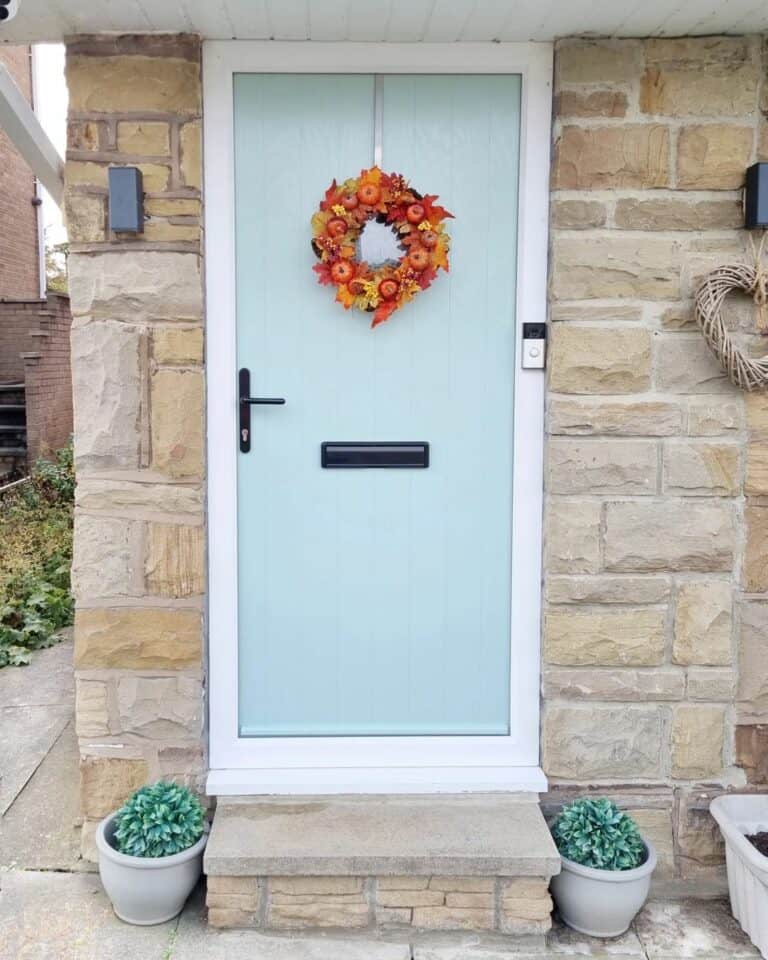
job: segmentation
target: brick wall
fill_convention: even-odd
[[[46,301],[36,298],[28,300],[0,300],[0,383],[24,382],[25,372],[22,354],[35,351],[38,347],[37,339],[31,335],[40,327],[40,311],[45,309]]]
[[[27,299],[38,297],[40,293],[37,209],[32,203],[35,196],[34,178],[29,168],[0,128],[0,229],[3,233],[0,248],[0,298]],[[9,71],[17,85],[31,103],[32,100],[32,83],[30,47],[1,45],[0,50],[0,61]]]
[[[70,243],[69,284],[73,318],[72,343],[77,484],[74,555],[76,708],[80,745],[85,854],[91,855],[95,822],[120,805],[135,786],[160,777],[176,777],[200,788],[204,769],[202,633],[204,578],[203,489],[203,357],[200,240],[200,46],[197,38],[173,36],[77,38],[67,48],[67,79],[70,93],[65,202]],[[144,234],[119,236],[106,231],[107,170],[110,165],[139,165],[143,171],[148,219]]]
[[[740,191],[747,165],[768,155],[765,46],[755,37],[609,42],[562,41],[556,49],[555,146],[551,211],[551,350],[549,363],[545,613],[543,647],[543,759],[553,787],[549,805],[588,788],[621,799],[661,851],[660,878],[722,884],[720,840],[706,809],[711,796],[727,787],[767,786],[768,661],[761,649],[768,626],[768,565],[765,561],[768,505],[768,405],[763,394],[747,396],[727,382],[693,322],[691,296],[703,274],[744,254]],[[754,336],[751,302],[744,296],[732,303],[732,331],[745,348],[765,353],[765,342]]]
[[[32,464],[38,457],[49,455],[65,445],[73,431],[72,386],[70,356],[70,341],[71,319],[68,297],[50,293],[47,300],[39,303],[40,314],[37,318],[39,334],[33,355],[26,357],[24,374],[26,409],[28,464]]]

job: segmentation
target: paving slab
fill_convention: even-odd
[[[79,754],[74,721],[70,720],[59,737],[0,821],[0,866],[34,870],[65,870],[96,869],[94,865],[80,859]]]
[[[727,958],[751,958],[761,956],[733,918],[727,901],[717,900],[687,900],[678,902],[656,901],[649,902],[635,920],[634,928],[649,960],[723,960]]]
[[[476,795],[325,797],[219,798],[205,857],[205,872],[209,875],[374,875],[549,876],[559,871],[560,859],[537,802],[503,794]]]
[[[169,951],[169,960],[410,960],[411,954],[408,943],[385,943],[374,939],[358,938],[340,940],[336,937],[300,937],[269,935],[251,931],[218,931],[207,926],[202,896],[199,892],[193,897],[182,915],[175,938]]]
[[[559,920],[555,920],[552,930],[547,938],[547,952],[563,957],[588,957],[594,960],[628,960],[632,958],[645,958],[646,954],[636,933],[631,929],[621,937],[606,939],[593,938],[569,928]]]
[[[138,927],[125,924],[116,917],[97,877],[93,875],[44,872],[0,871],[0,960],[164,960],[173,956],[168,948],[177,926],[177,921],[151,927]]]
[[[72,627],[59,634],[66,639],[52,647],[33,653],[31,663],[22,667],[7,667],[0,670],[0,704],[4,707],[21,706],[74,704],[73,654]]]
[[[72,705],[23,706],[0,708],[0,816],[6,812],[70,721],[72,714]]]

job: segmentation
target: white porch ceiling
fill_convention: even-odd
[[[56,41],[77,33],[190,32],[214,39],[272,39],[279,40],[425,42],[550,40],[569,35],[589,34],[620,37],[762,32],[768,30],[768,3],[764,0],[21,0],[17,18],[0,25],[0,41]]]

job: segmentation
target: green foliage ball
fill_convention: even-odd
[[[553,837],[562,856],[583,866],[607,870],[628,870],[640,866],[646,858],[646,849],[637,826],[631,817],[619,810],[615,804],[607,799],[592,799],[588,798],[575,801],[564,808],[552,826]]]
[[[188,788],[171,783],[160,781],[136,791],[117,813],[115,820],[114,844],[119,852],[131,856],[147,858],[157,858],[179,853],[194,845],[202,836],[204,829],[204,810],[196,796]]]

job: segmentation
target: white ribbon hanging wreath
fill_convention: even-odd
[[[754,391],[768,386],[768,355],[756,359],[745,356],[732,339],[723,321],[723,305],[727,295],[736,290],[751,294],[757,309],[757,330],[762,333],[768,332],[768,321],[766,317],[766,305],[768,301],[768,268],[761,262],[766,235],[756,247],[752,235],[749,239],[754,263],[733,264],[719,268],[708,275],[697,289],[695,296],[695,312],[696,320],[708,344],[732,382],[739,387],[748,391]]]

